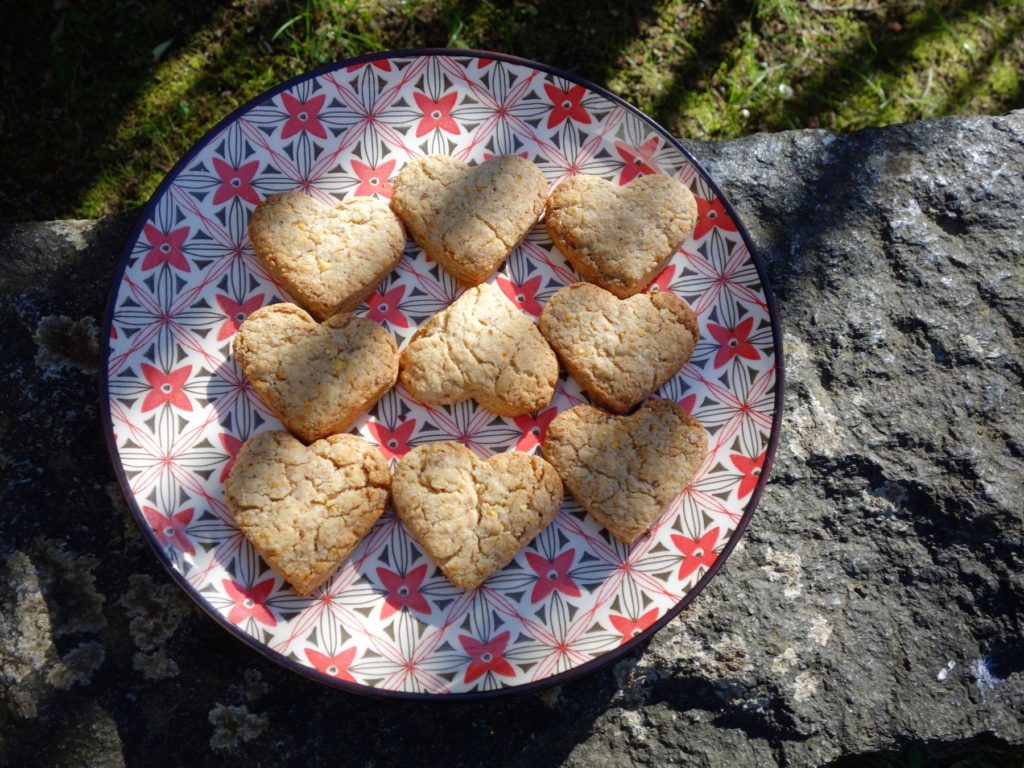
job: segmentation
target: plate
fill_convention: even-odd
[[[219,624],[263,655],[310,678],[356,692],[403,698],[475,698],[522,692],[566,681],[618,658],[670,620],[712,579],[750,520],[777,444],[782,395],[780,330],[764,268],[735,212],[710,177],[663,128],[609,92],[542,64],[487,52],[428,50],[381,53],[335,64],[284,83],[231,114],[187,153],[154,193],[131,238],[112,289],[105,322],[102,405],[113,465],[142,532],[177,583]],[[395,174],[412,158],[436,152],[478,163],[493,155],[519,154],[536,163],[553,185],[574,172],[596,174],[622,185],[643,174],[668,173],[691,187],[700,208],[696,230],[648,290],[671,290],[687,300],[699,316],[700,342],[683,371],[655,394],[675,400],[706,425],[712,449],[700,472],[644,538],[629,547],[613,539],[576,505],[568,500],[554,523],[508,566],[471,593],[452,588],[389,510],[332,579],[309,598],[300,598],[263,561],[234,526],[223,504],[223,482],[242,443],[253,434],[281,426],[247,387],[230,353],[230,342],[244,318],[259,307],[288,298],[254,258],[246,227],[255,205],[268,195],[298,188],[325,202],[363,194],[388,199]],[[392,463],[412,447],[435,440],[458,440],[483,456],[507,450],[535,451],[555,414],[587,399],[564,373],[550,407],[517,419],[496,417],[471,403],[428,409],[393,389],[351,430],[378,445]],[[418,326],[461,294],[456,282],[409,241],[401,264],[357,312],[380,323],[404,345]],[[554,290],[578,279],[538,223],[492,282],[524,312],[536,317]]]

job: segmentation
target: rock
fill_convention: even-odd
[[[5,364],[0,371],[0,459],[4,480],[0,598],[0,764],[142,763],[159,754],[168,763],[312,762],[322,755],[343,754],[354,764],[398,762],[423,743],[432,743],[432,761],[474,766],[499,753],[507,764],[624,765],[842,765],[900,756],[925,764],[984,754],[997,766],[1024,762],[1024,425],[1024,219],[1024,111],[998,118],[951,118],[841,136],[810,130],[690,146],[737,206],[766,261],[782,315],[788,382],[785,426],[772,478],[751,526],[718,579],[644,649],[573,684],[521,698],[452,706],[377,703],[332,691],[288,673],[243,647],[191,607],[126,521],[98,425],[94,346],[113,272],[136,213],[100,221],[0,226]]]

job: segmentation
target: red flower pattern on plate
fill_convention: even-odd
[[[510,631],[505,631],[495,637],[488,642],[484,642],[467,635],[460,636],[459,641],[471,660],[465,671],[465,682],[469,683],[489,672],[503,676],[511,676],[515,674],[514,669],[504,657],[511,635]]]
[[[227,433],[220,433],[218,436],[220,443],[229,457],[222,470],[219,481],[224,482],[230,473],[234,463],[243,443],[241,439]]]
[[[332,656],[327,655],[311,648],[305,650],[306,657],[314,668],[321,673],[334,678],[351,682],[355,682],[349,670],[358,649],[353,647]]]
[[[611,615],[609,618],[612,624],[621,636],[621,643],[627,642],[640,634],[654,623],[659,616],[659,612],[657,608],[653,608],[634,620],[622,615]]]
[[[692,237],[695,240],[699,240],[715,227],[730,231],[736,232],[736,224],[727,212],[721,199],[717,197],[710,201],[699,196],[695,196],[698,212],[698,217]]]
[[[270,577],[248,588],[234,580],[228,579],[223,580],[222,585],[233,603],[228,613],[228,620],[235,624],[241,624],[251,619],[271,627],[278,623],[266,605],[266,601],[274,587],[274,578]]]
[[[762,452],[756,459],[734,453],[730,454],[730,460],[733,464],[743,475],[737,491],[738,498],[744,498],[752,492],[758,483],[763,467],[766,453]]]
[[[675,265],[667,265],[646,289],[650,292],[659,291],[670,291],[672,283],[676,274],[676,269]]]
[[[716,527],[708,531],[696,541],[683,535],[673,534],[670,538],[676,547],[684,556],[679,568],[678,576],[679,580],[685,580],[702,566],[709,567],[717,558],[714,548],[718,540],[720,528]]]
[[[622,142],[616,142],[616,151],[625,163],[620,173],[619,182],[623,186],[639,176],[658,174],[653,159],[654,155],[658,148],[660,141],[658,137],[654,136],[638,148],[632,147]]]
[[[427,567],[425,563],[416,567],[404,576],[394,571],[381,567],[376,569],[377,575],[387,591],[387,595],[381,611],[381,618],[385,619],[404,608],[424,614],[432,613],[430,606],[420,591],[423,582],[427,572]]]
[[[571,549],[550,560],[532,552],[526,552],[525,557],[530,567],[538,577],[531,593],[530,602],[535,603],[542,601],[553,592],[557,591],[569,597],[579,597],[581,593],[579,588],[569,573],[575,559],[575,549]]]
[[[144,237],[150,245],[151,249],[144,259],[141,266],[143,271],[149,270],[165,263],[183,272],[190,272],[190,267],[186,259],[183,248],[190,231],[188,227],[178,228],[165,233],[160,230],[151,223],[147,223],[143,229]]]
[[[708,332],[720,345],[713,362],[714,368],[720,368],[737,356],[745,359],[756,360],[760,359],[760,354],[755,346],[748,341],[753,325],[753,317],[747,317],[731,329],[712,323],[708,323]]]
[[[314,97],[305,102],[301,102],[289,93],[285,92],[282,95],[282,103],[289,116],[282,129],[281,139],[286,139],[303,131],[322,139],[327,139],[327,133],[323,123],[317,118],[326,100],[323,94]]]
[[[387,459],[398,459],[410,451],[410,439],[416,428],[417,424],[415,418],[398,424],[393,430],[378,422],[372,420],[367,423],[367,428],[378,444],[379,449]]]
[[[516,451],[528,451],[541,444],[545,438],[547,429],[551,422],[557,415],[559,409],[552,407],[538,412],[534,415],[529,414],[513,418],[514,422],[522,433],[515,446]]]
[[[420,137],[437,129],[453,134],[459,134],[461,129],[451,113],[458,98],[458,93],[453,92],[443,96],[437,101],[431,100],[426,94],[420,93],[413,94],[417,106],[423,115],[417,127],[416,136]]]
[[[499,275],[496,280],[499,289],[521,310],[538,318],[544,308],[536,298],[537,292],[541,289],[542,278],[538,275],[525,281],[521,285],[513,282],[507,278]]]
[[[400,304],[404,296],[406,288],[403,284],[384,293],[374,292],[367,297],[366,302],[368,309],[366,316],[377,323],[387,323],[395,327],[404,328],[410,327],[408,321],[400,308]]]
[[[374,167],[353,158],[352,163],[353,172],[360,181],[353,193],[356,196],[370,196],[377,193],[383,198],[391,199],[392,191],[390,180],[396,161],[390,160]]]
[[[245,163],[236,168],[220,158],[215,157],[211,160],[216,174],[221,181],[214,194],[213,205],[219,205],[229,201],[236,196],[254,205],[260,202],[259,196],[251,184],[259,166],[259,160]]]
[[[215,297],[218,305],[226,317],[225,321],[221,324],[216,337],[219,342],[232,337],[236,334],[239,328],[248,316],[264,305],[264,294],[258,294],[243,302],[237,302],[225,295],[219,294]]]
[[[192,365],[183,366],[166,374],[153,366],[142,362],[141,367],[143,375],[151,388],[150,392],[146,395],[142,405],[142,411],[147,412],[167,403],[184,411],[190,411],[194,408],[188,396],[183,389],[192,371]]]
[[[366,66],[373,66],[385,72],[390,72],[392,68],[389,59],[379,59],[363,64],[361,63],[348,66],[345,71],[352,72],[356,71]]]
[[[575,85],[564,91],[552,84],[544,84],[544,90],[554,107],[548,117],[547,128],[551,129],[568,119],[584,124],[591,124],[591,117],[581,103],[588,91],[581,85]]]
[[[172,546],[184,554],[192,556],[196,554],[191,540],[186,530],[194,515],[194,508],[189,508],[168,516],[149,506],[142,506],[143,512],[147,522],[162,547]]]

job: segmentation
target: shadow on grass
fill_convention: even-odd
[[[100,6],[59,1],[26,7],[5,25],[0,74],[7,102],[0,124],[0,219],[62,218],[94,215],[142,204],[159,179],[202,133],[236,106],[274,84],[334,59],[376,48],[471,47],[504,51],[549,63],[604,85],[633,66],[630,52],[640,40],[656,57],[635,66],[661,69],[657,42],[667,36],[677,42],[668,60],[677,60],[666,89],[654,101],[650,112],[665,125],[678,125],[692,93],[744,45],[741,26],[749,19],[754,37],[771,47],[770,17],[762,15],[759,0],[726,0],[675,16],[669,0],[568,0],[561,2],[454,0],[374,5],[347,0],[207,0],[183,6],[162,0],[143,5],[123,0]],[[842,106],[857,102],[866,110],[853,127],[886,120],[883,103],[871,106],[867,81],[912,67],[921,38],[941,31],[950,19],[975,11],[1006,20],[991,46],[981,53],[972,73],[945,85],[934,101],[936,114],[968,108],[985,88],[983,75],[996,64],[1000,49],[1020,38],[1024,19],[1007,16],[999,3],[981,0],[943,0],[929,3],[929,12],[913,13],[897,32],[890,11],[858,15],[859,36],[853,42],[825,46],[820,64],[792,83],[797,94],[780,109],[773,99],[755,106],[748,122],[771,131],[817,121]],[[174,55],[174,66],[157,67],[153,49],[170,40],[162,60]],[[1015,93],[999,97],[995,109],[1018,105],[1022,97],[1019,83]],[[315,17],[309,25],[302,19],[275,40],[275,32],[288,20],[307,13]],[[38,30],[49,36],[41,45]]]
[[[4,140],[0,152],[0,219],[66,218],[144,202],[157,174],[164,173],[200,134],[257,90],[321,65],[323,39],[316,56],[300,21],[271,46],[275,30],[306,7],[346,23],[333,4],[275,2],[241,6],[219,2],[180,5],[161,0],[146,6],[123,0],[105,8],[88,5],[39,4],[21,12],[11,25],[0,69],[8,104],[0,130]],[[374,35],[360,44],[365,51],[375,42],[382,48],[439,47],[454,44],[506,51],[549,62],[603,83],[615,65],[615,52],[625,47],[656,12],[655,0],[637,0],[594,7],[582,1],[553,4],[541,14],[533,4],[494,5],[480,2],[448,2],[418,14],[383,6],[373,11]],[[170,39],[170,46],[159,54],[165,58],[176,51],[195,58],[196,64],[187,61],[170,77],[196,77],[192,83],[159,81],[154,49]],[[196,54],[189,46],[199,36],[212,43]],[[48,44],[38,45],[38,29],[51,30]],[[89,193],[102,184],[100,195]],[[337,59],[350,53],[339,49]]]
[[[21,3],[18,11],[4,14],[0,52],[0,85],[5,101],[0,124],[0,217],[20,219],[66,215],[73,211],[81,193],[105,164],[118,162],[109,145],[117,130],[125,110],[155,71],[157,59],[206,24],[217,10],[218,2],[177,3],[170,0],[154,0],[150,3],[76,4],[65,2]],[[163,52],[158,47],[171,40]]]
[[[654,102],[653,115],[661,124],[668,124],[678,118],[687,97],[695,88],[698,81],[714,71],[728,56],[737,38],[739,23],[753,14],[757,4],[756,0],[727,0],[717,6],[701,31],[693,41],[687,55],[681,64],[674,68],[670,84]]]
[[[955,17],[970,11],[978,11],[993,4],[992,0],[954,0],[933,5],[930,11],[911,18],[894,31],[885,15],[868,16],[863,20],[864,26],[854,47],[839,53],[828,65],[816,69],[812,76],[794,85],[796,95],[787,105],[786,116],[763,114],[752,116],[770,130],[782,130],[795,127],[788,119],[794,119],[801,125],[812,115],[818,115],[840,106],[880,73],[892,72],[911,62],[914,48],[920,39],[943,29],[945,19]],[[865,115],[864,127],[875,123]]]
[[[965,110],[989,85],[987,74],[995,68],[1002,50],[1020,38],[1024,14],[1012,15],[996,0],[933,0],[919,9],[879,8],[856,15],[858,30],[854,41],[829,43],[816,56],[823,60],[802,76],[794,71],[794,98],[783,103],[779,98],[755,99],[746,104],[753,113],[744,119],[748,125],[771,131],[819,125],[855,104],[852,124],[849,115],[842,116],[845,129],[866,127],[892,121],[890,95],[878,92],[876,104],[871,103],[879,79],[910,71],[918,62],[922,40],[947,30],[955,36],[948,23],[975,14],[987,23],[997,19],[1006,22],[970,70],[957,70],[952,85],[947,78],[937,86],[938,94],[925,114],[935,116]],[[653,105],[653,114],[662,124],[679,127],[687,121],[686,106],[697,87],[710,93],[710,87],[700,82],[715,75],[717,65],[742,47],[740,23],[749,18],[750,34],[760,42],[756,56],[772,53],[761,48],[767,40],[769,47],[779,20],[762,13],[763,2],[732,0],[714,12],[707,27],[693,40],[693,52],[674,68],[670,83]],[[996,108],[1008,109],[1021,104],[1021,86],[997,100]],[[913,112],[912,100],[900,98],[904,112]],[[728,92],[722,92],[721,99],[732,99]],[[727,78],[722,85],[732,88]]]
[[[540,61],[571,72],[603,85],[620,65],[622,52],[648,27],[655,23],[661,3],[656,0],[597,1],[577,0],[542,3],[513,2],[501,5],[477,1],[452,2],[446,6],[446,16],[451,31],[459,30],[453,41],[453,45],[501,51]]]

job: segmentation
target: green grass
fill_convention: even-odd
[[[386,0],[244,0],[179,3],[172,0],[111,0],[101,3],[60,1],[24,4],[0,29],[0,91],[5,94],[0,120],[0,219],[93,217],[144,203],[167,170],[204,132],[234,108],[278,82],[325,63],[372,50],[426,46],[474,47],[511,52],[567,69],[607,87],[648,112],[676,134],[690,138],[726,138],[759,131],[815,126],[844,131],[948,114],[999,113],[1024,105],[1024,0],[926,0],[881,3],[877,0],[721,0],[704,4],[681,0],[569,0],[540,2],[479,0]]]

